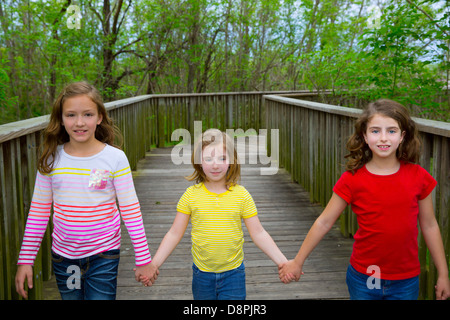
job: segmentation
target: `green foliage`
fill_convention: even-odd
[[[450,121],[450,96],[448,90],[444,90],[444,86],[449,80],[449,72],[448,65],[450,40],[447,23],[449,15],[448,9],[439,20],[432,17],[433,12],[431,8],[424,5],[426,1],[421,2],[423,12],[415,5],[407,1],[396,1],[384,9],[381,18],[380,28],[367,30],[361,34],[359,44],[361,49],[353,63],[356,70],[366,73],[359,77],[359,81],[346,83],[347,87],[354,94],[369,100],[385,97],[394,99],[408,106],[415,115],[446,121]],[[365,92],[360,92],[354,85],[365,88]]]
[[[366,100],[388,97],[399,100],[410,108],[414,115],[449,121],[450,92],[442,88],[450,79],[450,6],[443,0],[416,1],[406,0],[383,1],[339,0],[236,0],[180,0],[100,1],[80,0],[71,2],[58,0],[5,0],[0,2],[0,51],[2,123],[48,113],[55,98],[63,86],[69,82],[84,79],[90,81],[99,88],[106,101],[142,94],[266,90],[331,89],[334,97],[350,95]],[[69,28],[67,23],[72,13],[66,13],[70,3],[78,6],[81,14],[80,29]],[[368,25],[370,5],[378,5],[381,13],[379,28]]]
[[[10,96],[9,93],[10,80],[7,73],[7,68],[4,67],[6,61],[0,60],[0,124],[6,122],[15,121],[16,119],[14,112],[15,110],[14,106],[16,101],[15,102],[16,98]]]

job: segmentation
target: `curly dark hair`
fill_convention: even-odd
[[[354,172],[362,167],[372,159],[372,152],[365,141],[364,136],[367,130],[367,124],[376,113],[394,119],[399,125],[401,131],[405,133],[403,140],[396,152],[396,155],[399,160],[408,163],[418,163],[421,150],[421,142],[419,138],[417,126],[411,117],[406,107],[399,103],[388,99],[381,99],[374,102],[369,103],[361,115],[357,120],[355,124],[355,131],[347,142],[347,148],[350,153],[344,157],[348,158],[345,170]]]

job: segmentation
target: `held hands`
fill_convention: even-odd
[[[143,266],[138,266],[132,270],[136,271],[135,272],[135,277],[136,281],[140,282],[145,286],[152,286],[153,284],[156,280],[159,274],[159,272],[158,268],[155,263],[152,262],[148,264]]]
[[[279,277],[282,282],[286,284],[290,283],[292,281],[299,281],[300,277],[304,274],[302,271],[302,266],[297,264],[296,264],[294,260],[290,260],[279,267]]]

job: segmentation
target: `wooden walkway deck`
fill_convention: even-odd
[[[348,293],[345,281],[345,275],[354,240],[343,238],[337,225],[325,237],[306,262],[304,268],[304,275],[299,282],[294,282],[287,285],[280,282],[277,268],[269,258],[253,244],[244,224],[244,255],[246,270],[247,300],[328,299],[348,299]],[[322,211],[322,207],[310,204],[308,195],[300,185],[292,182],[288,173],[280,169],[276,175],[260,175],[260,165],[243,164],[241,184],[245,186],[254,198],[262,224],[288,259],[292,259],[296,254],[311,225]],[[174,165],[170,159],[171,148],[159,148],[147,153],[146,158],[140,161],[134,176],[134,181],[140,203],[151,253],[155,253],[162,239],[171,226],[176,213],[176,205],[181,195],[192,183],[182,178],[192,173],[192,165]],[[119,267],[117,300],[192,300],[191,286],[192,276],[192,259],[190,251],[190,223],[186,233],[178,246],[160,269],[160,274],[153,287],[144,287],[135,281],[133,269],[134,265],[134,252],[127,231],[123,227],[122,236],[121,261]],[[48,299],[54,297],[47,285]]]

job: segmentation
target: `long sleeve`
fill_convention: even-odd
[[[128,160],[125,159],[119,162],[119,166],[117,171],[113,173],[113,179],[122,219],[129,233],[135,252],[135,262],[137,266],[145,265],[151,262],[151,255],[149,250],[141,213],[139,201],[136,194],[132,177],[131,171]]]
[[[43,175],[38,172],[36,178],[35,187],[26,224],[22,246],[19,255],[18,264],[26,264],[33,265],[38,252],[47,227],[51,212],[52,202],[52,185],[51,178]]]
[[[151,257],[148,247],[138,199],[135,192],[130,168],[126,155],[120,150],[107,145],[104,150],[91,157],[76,157],[66,154],[61,146],[58,150],[57,160],[51,173],[45,176],[38,174],[35,189],[25,232],[24,240],[19,257],[19,264],[33,264],[47,226],[53,205],[53,218],[52,251],[69,259],[78,259],[94,255],[106,251],[120,248],[121,236],[120,220],[121,216],[130,235],[136,255],[136,265],[145,265],[151,261]]]

